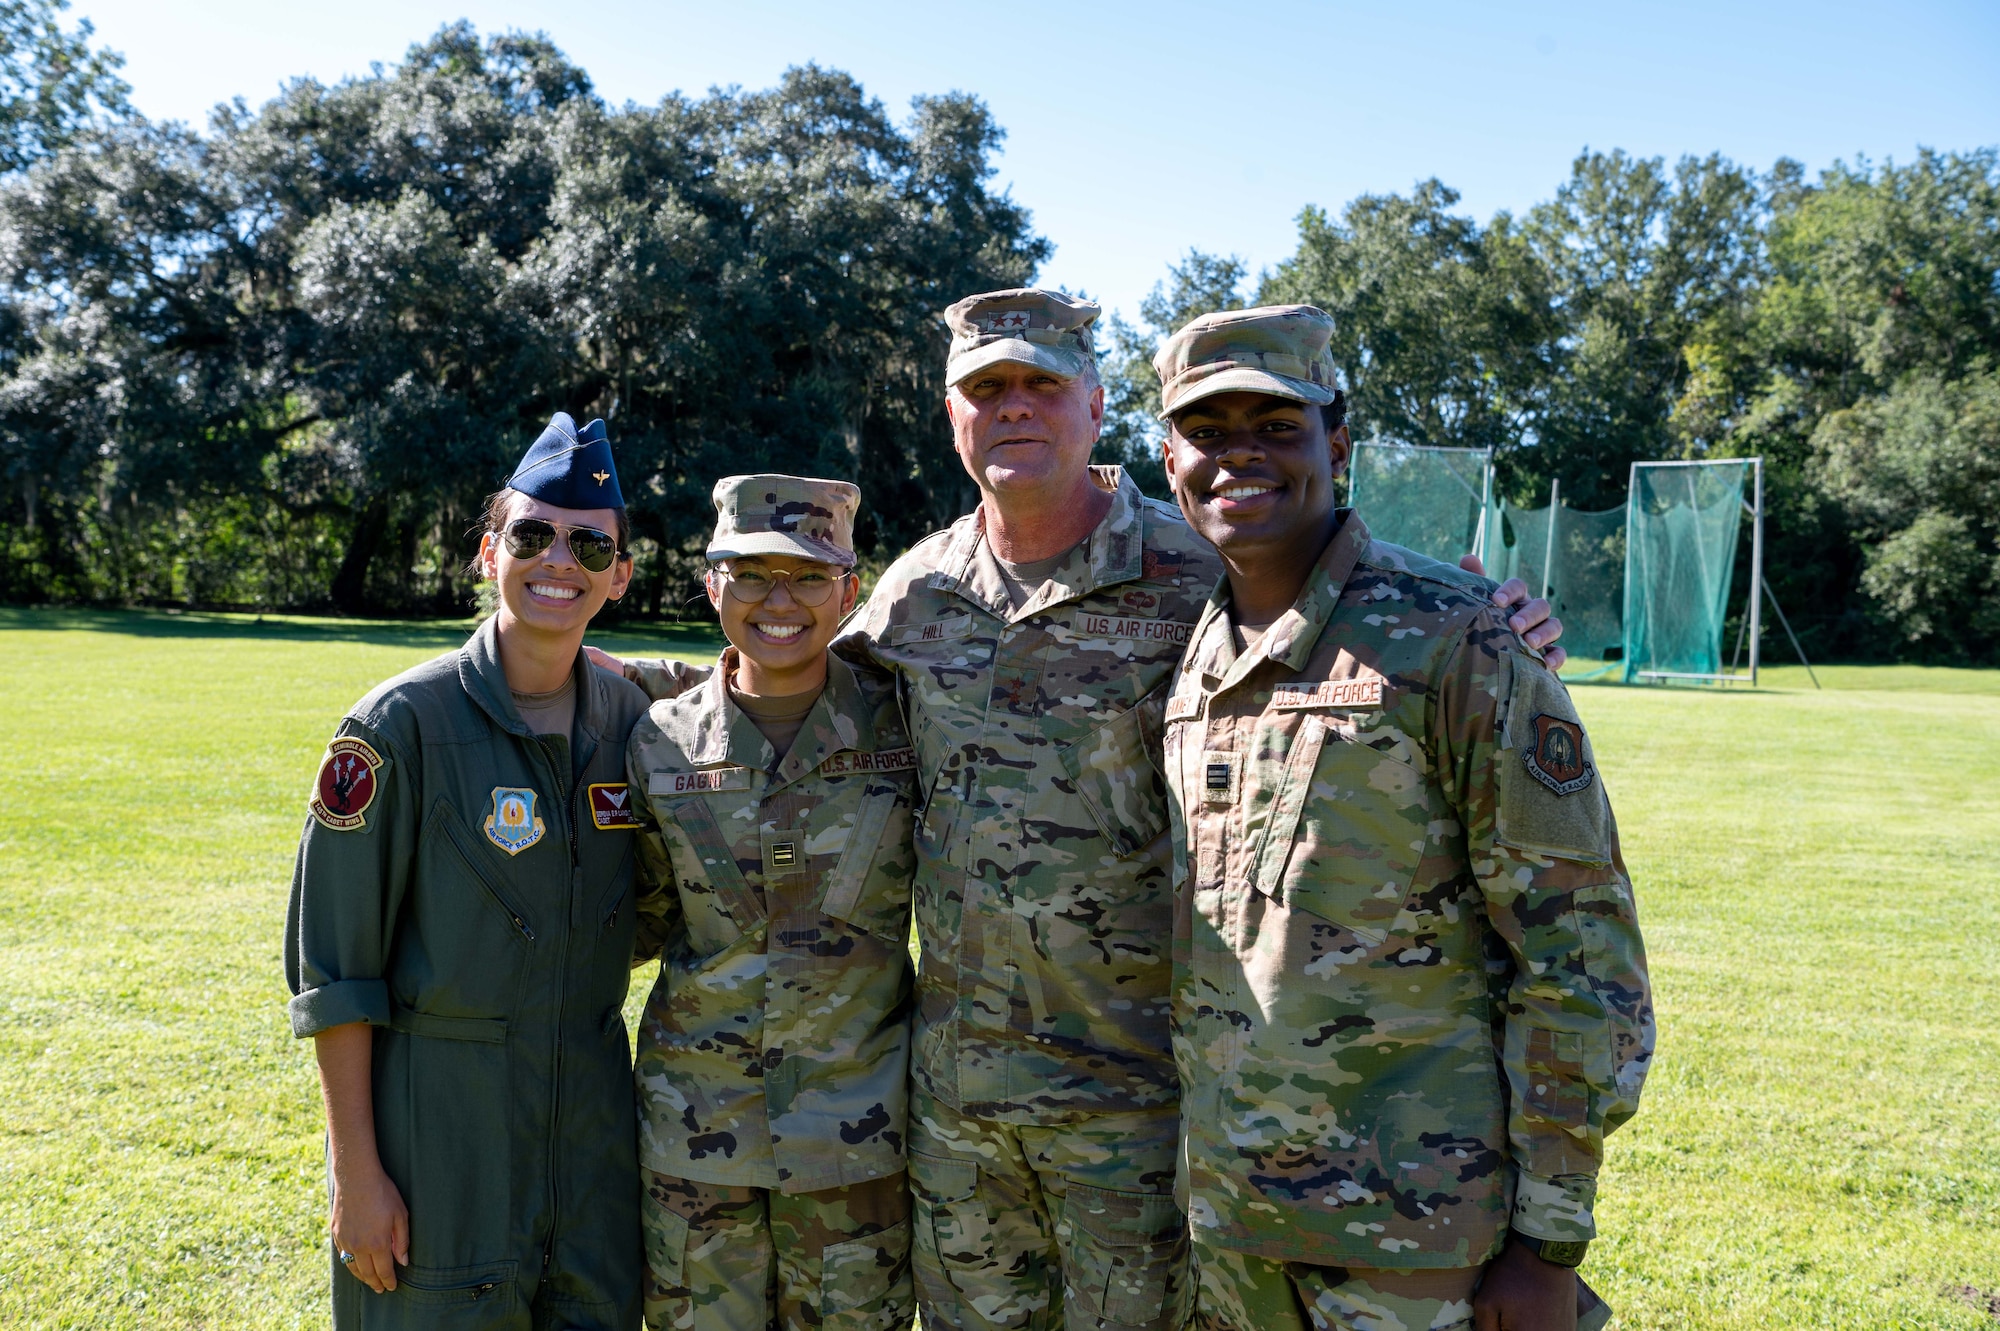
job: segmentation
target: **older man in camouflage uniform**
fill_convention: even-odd
[[[948,406],[959,455],[983,493],[979,510],[919,544],[889,569],[850,630],[855,642],[899,678],[926,800],[917,832],[917,921],[922,944],[911,1125],[917,1285],[927,1326],[1151,1328],[1176,1324],[1184,1295],[1184,1227],[1171,1195],[1178,1116],[1165,1004],[1170,980],[1171,852],[1157,751],[1165,689],[1220,565],[1170,506],[1146,498],[1115,468],[1087,465],[1103,414],[1090,337],[1097,306],[1043,290],[1019,289],[972,296],[949,309]]]
[[[714,490],[719,519],[708,557],[727,566],[711,583],[733,644],[699,687],[653,704],[628,741],[629,790],[638,794],[639,856],[649,890],[640,899],[638,953],[665,957],[640,1025],[637,1067],[646,1262],[645,1314],[650,1325],[711,1331],[901,1330],[912,1314],[904,1153],[910,996],[909,923],[914,759],[889,678],[827,654],[844,605],[851,605],[852,523],[859,492],[845,481],[761,475],[724,478]],[[631,819],[623,787],[592,789],[593,807]],[[790,593],[781,597],[768,567],[782,558]],[[764,621],[800,631],[767,642]],[[803,682],[803,689],[762,690],[764,681]],[[762,578],[748,600],[734,582]]]
[[[1633,1114],[1654,1041],[1642,943],[1612,815],[1586,732],[1561,683],[1503,624],[1483,581],[1370,536],[1359,514],[1334,508],[1332,481],[1348,457],[1322,311],[1294,305],[1204,316],[1160,350],[1170,475],[1189,523],[1216,546],[1229,574],[1200,616],[1166,708],[1165,762],[1180,847],[1174,1032],[1186,1129],[1183,1173],[1204,1326],[1244,1331],[1433,1331],[1474,1327],[1487,1328],[1557,1331],[1576,1325],[1581,1286],[1571,1270],[1595,1232],[1591,1212],[1604,1135]]]

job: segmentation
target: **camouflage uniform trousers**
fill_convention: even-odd
[[[1346,1268],[1269,1259],[1197,1242],[1194,1257],[1198,1284],[1196,1326],[1202,1331],[1471,1331],[1474,1325],[1472,1303],[1483,1267],[1397,1270]]]
[[[790,1195],[775,1190],[695,1182],[641,1169],[646,1191],[641,1205],[645,1247],[644,1319],[656,1331],[903,1331],[911,1325],[914,1309],[909,1263],[909,1194],[904,1174],[847,1187]]]
[[[1184,1325],[1189,1296],[1185,1220],[1172,1199],[1179,1111],[1175,1108],[1084,1115],[1069,1123],[1038,1127],[969,1118],[930,1096],[920,1084],[912,1086],[909,1163],[913,1197],[913,1261],[924,1326],[965,1331],[1174,1331]]]

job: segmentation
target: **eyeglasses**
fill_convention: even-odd
[[[755,564],[738,567],[717,567],[715,571],[732,597],[745,604],[758,604],[765,601],[780,581],[785,583],[793,601],[806,608],[815,608],[825,604],[848,575],[810,567],[788,573],[769,570]]]
[[[553,547],[559,533],[565,534],[570,552],[580,566],[593,573],[600,573],[610,568],[619,552],[616,537],[601,530],[583,526],[561,526],[538,518],[517,518],[507,523],[501,534],[508,552],[517,559],[533,558]]]

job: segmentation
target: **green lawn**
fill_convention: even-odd
[[[1622,823],[1653,957],[1663,1039],[1641,1116],[1613,1138],[1589,1277],[1620,1310],[1620,1328],[1990,1328],[2000,1323],[1957,1292],[2000,1289],[2000,672],[1822,667],[1822,692],[1794,666],[1770,671],[1764,691],[1578,688]],[[344,707],[375,681],[457,642],[463,627],[192,616],[0,612],[12,704],[0,718],[0,1327],[321,1327],[324,1226],[318,1108],[309,1052],[287,1033],[279,946],[286,884],[305,791],[325,738]],[[604,638],[615,650],[709,656],[709,640],[689,633]]]

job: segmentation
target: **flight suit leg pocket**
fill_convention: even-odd
[[[891,1226],[869,1235],[826,1246],[822,1251],[820,1307],[822,1331],[899,1331],[909,1324],[914,1305],[911,1275],[911,1225],[908,1217]]]
[[[1069,1182],[1061,1208],[1066,1227],[1064,1267],[1068,1324],[1114,1331],[1167,1329],[1178,1323],[1170,1297],[1185,1285],[1183,1270],[1187,1257],[1184,1219],[1169,1194],[1126,1192]]]
[[[409,1265],[398,1272],[398,1288],[391,1296],[407,1313],[406,1325],[447,1331],[504,1325],[525,1316],[527,1309],[516,1281],[517,1263],[511,1260],[449,1268]]]

